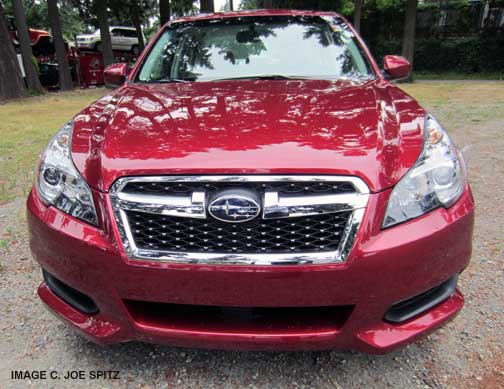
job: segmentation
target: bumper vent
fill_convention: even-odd
[[[401,323],[423,313],[447,299],[453,294],[456,288],[458,277],[458,273],[456,276],[433,288],[408,299],[394,304],[387,312],[384,317],[385,320],[392,323]]]
[[[307,307],[234,307],[168,304],[128,300],[124,300],[125,305],[135,322],[142,326],[169,330],[188,330],[194,332],[214,333],[257,334],[257,336],[270,336],[292,334],[303,334],[338,331],[345,324],[353,310],[353,306]]]
[[[92,299],[86,295],[70,287],[43,269],[43,275],[44,281],[51,291],[57,296],[76,309],[86,314],[95,314],[99,312],[98,308]]]

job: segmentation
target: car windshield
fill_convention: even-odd
[[[136,80],[142,82],[211,81],[226,79],[268,78],[349,79],[366,79],[375,78],[367,57],[346,23],[338,17],[275,16],[227,18],[193,22],[175,23],[163,32],[140,67]]]

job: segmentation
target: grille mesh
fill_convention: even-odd
[[[143,249],[188,252],[230,253],[279,253],[335,251],[338,247],[351,212],[343,212],[332,214],[322,214],[313,216],[282,219],[262,219],[258,218],[244,223],[226,223],[211,218],[207,219],[195,219],[166,216],[133,211],[126,211],[137,248]]]
[[[324,195],[355,192],[354,186],[349,182],[146,182],[145,182],[129,182],[121,191],[131,193],[163,195],[189,195],[194,191],[203,191],[210,194],[218,190],[229,188],[251,189],[260,193],[267,191],[273,191],[277,192],[281,195]]]

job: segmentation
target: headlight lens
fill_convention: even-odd
[[[75,167],[71,158],[71,142],[72,138],[73,122],[70,122],[57,132],[57,133],[51,140],[42,155],[38,167],[36,177],[37,192],[42,201],[47,205],[51,205],[75,217],[94,225],[98,225],[98,221],[90,188]]]
[[[397,184],[391,194],[383,223],[383,228],[389,227],[424,214],[429,211],[441,206],[447,208],[456,202],[464,191],[466,184],[466,178],[464,165],[461,155],[451,141],[447,133],[435,119],[430,115],[426,117],[425,128],[425,136],[423,152],[417,162]]]

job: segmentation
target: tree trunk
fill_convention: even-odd
[[[47,0],[48,15],[51,26],[53,40],[55,47],[59,73],[59,82],[61,91],[65,91],[73,89],[73,85],[64,40],[62,36],[61,28],[58,5],[57,4],[57,0]]]
[[[17,55],[13,46],[2,5],[0,2],[0,81],[0,100],[7,99],[25,97],[26,95],[26,90],[17,58]]]
[[[229,0],[229,11],[232,12],[234,11],[233,2],[233,0]]]
[[[114,58],[112,48],[109,26],[108,20],[107,5],[107,0],[94,0],[94,4],[96,11],[98,19],[101,38],[101,47],[104,66],[107,66],[114,63]]]
[[[406,6],[404,30],[402,50],[402,56],[406,58],[410,63],[413,68],[414,49],[415,37],[416,17],[418,0],[407,0]],[[410,79],[411,82],[411,76]]]
[[[145,44],[143,37],[140,14],[140,8],[138,2],[138,0],[132,0],[132,21],[136,31],[139,44],[140,51],[144,50]]]
[[[214,11],[214,0],[200,0],[200,13],[213,13]]]
[[[362,10],[363,0],[355,0],[354,3],[353,25],[356,31],[360,33],[360,27]]]
[[[171,13],[170,0],[159,0],[160,20],[160,25],[162,26],[165,24],[170,21]]]
[[[15,19],[17,30],[18,39],[20,44],[21,51],[27,84],[29,89],[43,94],[45,91],[39,80],[38,75],[32,60],[33,55],[31,47],[31,42],[29,36],[25,13],[25,12],[22,0],[13,0],[12,3],[14,7]]]

